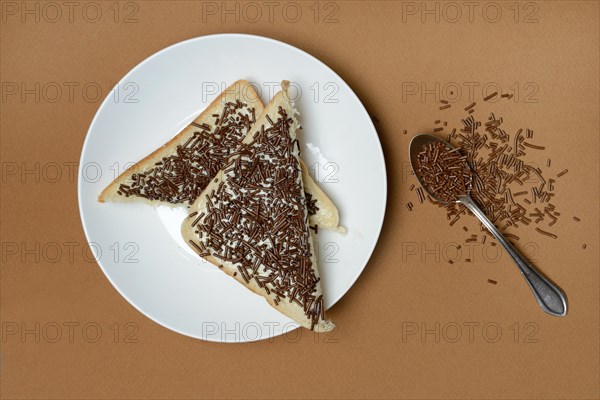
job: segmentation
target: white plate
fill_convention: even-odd
[[[182,334],[211,341],[244,342],[268,338],[296,329],[298,325],[272,308],[261,298],[196,256],[182,240],[179,233],[186,209],[155,208],[142,204],[99,204],[96,196],[130,163],[137,161],[171,138],[207,106],[220,90],[238,79],[246,79],[257,85],[265,105],[283,78],[292,81],[292,94],[300,111],[302,156],[321,186],[339,208],[342,225],[347,228],[347,235],[321,230],[317,236],[319,263],[327,309],[336,303],[351,287],[365,267],[377,241],[383,221],[386,202],[386,172],[382,149],[370,117],[357,97],[339,76],[316,58],[292,46],[267,38],[237,34],[226,34],[201,37],[176,44],[157,53],[142,62],[124,77],[104,101],[91,124],[82,151],[78,181],[80,212],[84,229],[92,251],[104,273],[121,295],[146,316],[166,327]]]

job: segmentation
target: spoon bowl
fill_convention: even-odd
[[[422,177],[418,172],[419,168],[418,161],[418,154],[428,145],[438,143],[442,144],[449,150],[453,150],[456,148],[449,143],[431,134],[421,134],[414,136],[409,145],[409,158],[413,172],[419,183],[432,199],[443,204],[448,202],[441,199],[434,193],[429,190]]]

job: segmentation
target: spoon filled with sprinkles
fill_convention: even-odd
[[[473,172],[467,161],[467,156],[447,142],[429,134],[422,134],[414,137],[410,144],[409,155],[413,171],[420,184],[433,200],[441,204],[456,203],[462,204],[474,214],[505,249],[519,268],[530,287],[539,305],[546,313],[556,316],[565,316],[567,312],[567,302],[565,294],[521,255],[486,216],[470,196]]]

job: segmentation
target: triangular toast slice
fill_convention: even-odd
[[[175,205],[182,204],[191,204],[208,184],[213,176],[221,169],[230,152],[235,149],[247,134],[254,121],[262,112],[264,107],[254,88],[246,80],[239,80],[230,86],[219,96],[195,119],[171,140],[125,171],[112,182],[99,196],[99,202],[125,202],[129,201],[144,202],[154,205],[163,204]]]
[[[270,305],[307,328],[322,332],[332,330],[334,325],[325,319],[323,297],[309,222],[299,156],[299,147],[296,135],[298,124],[293,103],[287,94],[289,83],[284,81],[280,92],[275,95],[237,151],[230,156],[226,164],[192,206],[188,218],[182,223],[182,234],[185,241],[202,257],[214,264],[251,290],[265,298]]]
[[[248,133],[255,120],[263,111],[264,107],[259,97],[251,84],[244,80],[239,80],[230,86],[203,111],[199,116],[168,142],[118,176],[99,196],[99,202],[145,202],[152,205],[164,204],[174,206],[191,204],[206,187],[212,178],[223,166],[230,153],[234,152]],[[307,184],[311,214],[311,225],[329,229],[337,229],[339,222],[338,210],[332,202],[310,177],[305,166],[303,166],[304,178]]]

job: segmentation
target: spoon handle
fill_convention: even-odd
[[[561,289],[551,282],[519,253],[494,225],[486,216],[483,212],[469,196],[460,196],[457,201],[464,205],[478,218],[500,243],[510,255],[519,268],[533,292],[536,299],[541,308],[547,313],[556,316],[565,316],[567,312],[567,301],[565,296]]]

